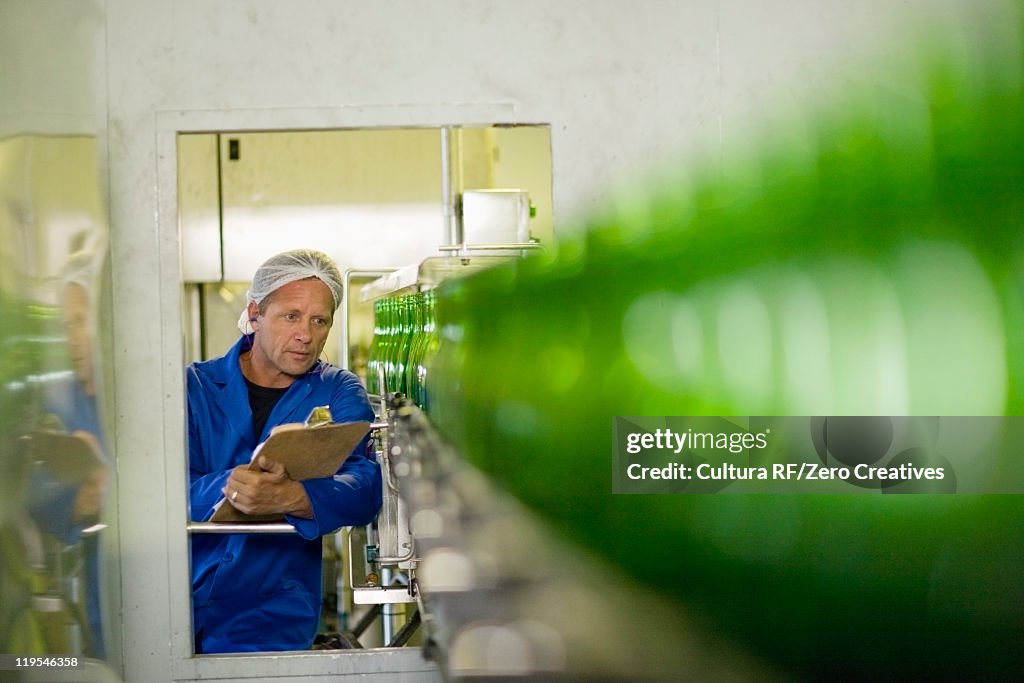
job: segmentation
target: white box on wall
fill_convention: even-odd
[[[462,193],[463,242],[468,245],[527,243],[530,237],[530,202],[528,192],[516,189],[490,189],[486,190],[467,190]]]

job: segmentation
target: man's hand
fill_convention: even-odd
[[[104,466],[95,470],[80,486],[73,503],[71,520],[76,523],[91,522],[99,517],[108,483],[108,468]],[[83,430],[76,430],[72,435],[86,442],[95,453],[97,461],[103,462],[102,449],[98,440],[94,434]]]
[[[260,471],[250,470],[248,465],[241,465],[232,470],[223,492],[229,502],[238,510],[247,514],[287,514],[302,518],[310,519],[313,515],[311,506],[303,486],[299,482],[289,478],[283,464],[260,455],[256,461]]]
[[[105,467],[96,470],[82,483],[77,492],[74,500],[71,519],[76,523],[82,523],[97,519],[100,513],[107,484],[108,472]]]

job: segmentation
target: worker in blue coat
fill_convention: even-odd
[[[357,376],[318,360],[342,295],[341,276],[331,259],[318,251],[301,250],[275,255],[256,270],[239,325],[243,335],[224,357],[191,364],[187,372],[191,520],[208,521],[218,500],[248,514],[280,514],[296,528],[297,534],[193,534],[192,541],[193,623],[196,653],[297,650],[308,649],[316,635],[321,603],[321,537],[342,527],[369,524],[381,506],[381,473],[366,436],[333,477],[300,481],[290,480],[281,464],[258,454],[259,472],[248,469],[253,452],[276,425],[305,421],[314,407],[328,405],[335,422],[372,421],[373,413]]]

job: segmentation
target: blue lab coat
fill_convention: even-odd
[[[368,525],[381,507],[381,470],[368,446],[368,436],[359,445],[334,477],[303,481],[315,517],[308,519],[286,516],[298,534],[195,534],[191,536],[194,627],[197,652],[235,652],[308,649],[314,638],[320,615],[322,546],[320,537],[344,526]],[[239,355],[250,348],[249,338],[243,336],[222,358],[190,364],[187,373],[191,520],[208,520],[233,467],[249,463],[253,451],[275,425],[304,421],[315,406],[329,405],[335,422],[374,420],[363,386],[354,374],[318,361],[306,374],[298,378],[276,404],[259,438],[254,438],[247,389],[239,364]]]

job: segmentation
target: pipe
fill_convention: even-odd
[[[543,249],[544,247],[539,243],[530,242],[526,243],[501,243],[445,245],[440,245],[439,250],[444,252],[461,251],[486,250],[513,250],[520,251],[524,250]]]
[[[449,246],[461,244],[462,238],[459,221],[457,219],[455,208],[455,195],[453,189],[453,172],[451,154],[451,129],[447,125],[440,128],[441,138],[441,166],[443,226],[443,236],[444,244]]]
[[[296,528],[287,522],[275,523],[226,523],[194,522],[188,524],[186,528],[189,533],[199,533],[222,534],[234,533],[263,534],[296,533]]]

